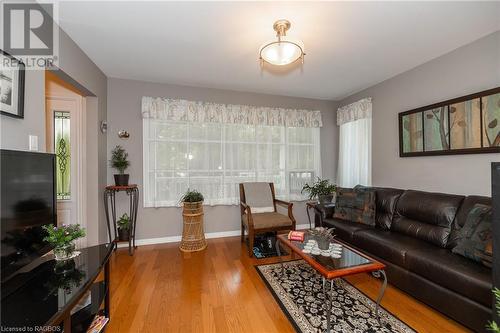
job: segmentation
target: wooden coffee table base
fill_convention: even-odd
[[[329,333],[331,332],[331,312],[332,303],[331,294],[335,280],[341,279],[341,276],[330,278],[325,277],[320,270],[316,269],[315,265],[310,265],[309,260],[304,260],[319,273],[322,275],[322,287],[327,307],[327,328],[326,332]],[[387,284],[387,277],[383,268],[378,267],[374,267],[371,269],[367,268],[364,272],[371,272],[374,276],[378,278],[381,276],[383,277],[383,282],[378,295],[376,302],[375,312],[374,314],[379,322],[380,324],[380,315],[379,311],[380,303],[384,295]],[[276,249],[278,256],[280,260],[280,264],[283,272],[283,263],[280,246],[282,241],[279,239],[283,237],[278,237],[276,243]],[[298,254],[305,259],[303,253],[301,253],[293,246],[289,246],[290,242],[282,242],[289,247],[292,251]],[[345,274],[346,276],[351,274]],[[329,284],[329,289],[327,285],[327,284]]]

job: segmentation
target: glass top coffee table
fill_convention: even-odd
[[[306,244],[309,240],[317,240],[316,236],[314,236],[306,232],[304,242],[296,241],[292,241],[287,238],[287,234],[281,234],[277,236],[276,249],[283,269],[283,262],[281,256],[280,245],[285,245],[294,253],[301,257],[305,261],[321,275],[323,279],[323,293],[328,297],[325,297],[327,305],[327,332],[330,332],[331,325],[330,321],[331,307],[331,302],[330,295],[327,291],[333,289],[333,280],[339,278],[354,274],[374,272],[374,275],[383,277],[383,282],[376,303],[375,314],[380,321],[379,312],[380,302],[384,294],[387,284],[387,278],[384,270],[386,265],[355,249],[344,242],[336,239],[331,243],[341,245],[340,253],[336,259],[331,256],[326,256],[319,254],[306,253],[303,251]],[[331,284],[327,289],[327,283]]]

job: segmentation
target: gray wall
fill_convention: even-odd
[[[39,151],[45,151],[45,71],[25,71],[24,119],[14,118],[6,116],[0,116],[0,127],[1,125],[0,142],[1,148],[5,149],[22,150],[28,150],[29,146],[29,135],[36,135],[38,138],[38,143]]]
[[[87,154],[86,158],[87,200],[87,217],[88,239],[91,244],[107,242],[107,237],[103,201],[103,190],[107,183],[106,175],[107,165],[107,136],[100,131],[100,122],[107,119],[107,77],[63,30],[60,30],[60,68],[79,85],[91,92],[96,97],[87,97],[86,106],[86,136]]]
[[[60,30],[59,35],[59,68],[64,72],[64,76],[71,78],[73,83],[95,97],[88,97],[86,111],[87,127],[86,131],[87,141],[87,203],[87,231],[89,244],[95,244],[106,241],[103,203],[101,194],[106,182],[106,136],[99,132],[99,122],[106,119],[107,95],[107,78],[102,72],[73,41],[64,31]],[[25,96],[24,119],[16,119],[4,116],[0,117],[1,135],[0,147],[4,149],[23,150],[28,150],[28,135],[37,135],[39,151],[45,152],[45,71],[39,71],[27,70],[25,74]]]
[[[500,86],[500,32],[496,32],[442,56],[340,101],[339,105],[345,105],[365,97],[373,97],[373,185],[439,191],[450,193],[490,195],[491,190],[490,169],[490,161],[500,161],[500,154],[485,154],[400,158],[398,144],[398,113],[404,111],[461,96]]]
[[[108,152],[116,145],[120,144],[128,151],[131,161],[131,166],[129,170],[131,183],[137,183],[142,193],[143,157],[142,120],[140,112],[142,96],[165,97],[221,103],[293,108],[316,109],[322,111],[324,126],[321,130],[322,158],[323,177],[334,179],[336,174],[337,136],[337,128],[335,124],[335,110],[337,105],[335,102],[309,99],[221,90],[217,89],[200,88],[109,78],[108,83]],[[182,230],[181,208],[143,208],[143,202],[141,197],[138,214],[138,222],[137,239],[146,239],[180,235]],[[205,208],[205,232],[218,232],[240,230],[239,208],[235,206],[216,206]],[[294,213],[299,224],[307,223],[304,204],[296,203]],[[119,139],[116,132],[122,128],[130,132],[131,137],[127,140]],[[108,169],[108,181],[112,182],[113,170]],[[124,212],[124,198],[121,198],[120,213]]]

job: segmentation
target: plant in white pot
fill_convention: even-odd
[[[72,225],[67,225],[65,224],[59,227],[56,227],[50,224],[48,225],[43,226],[44,231],[45,229],[46,235],[43,240],[49,243],[54,247],[54,251],[55,259],[60,261],[67,260],[75,256],[75,251],[76,247],[74,243],[75,240],[82,237],[85,237],[85,229],[78,224]]]
[[[116,169],[120,173],[114,175],[115,183],[116,186],[127,186],[129,182],[129,174],[125,174],[125,170],[131,165],[128,159],[128,154],[122,146],[118,145],[112,150],[111,155],[110,164],[112,168]]]
[[[334,195],[336,191],[336,185],[330,183],[329,179],[322,179],[317,176],[317,180],[311,185],[307,183],[302,187],[301,193],[305,192],[309,194],[309,199],[311,200],[317,198],[320,204],[324,204],[332,202]]]

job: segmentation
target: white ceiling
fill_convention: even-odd
[[[500,2],[235,2],[61,2],[59,9],[60,25],[103,71],[109,77],[206,87],[325,99],[340,99],[419,65],[500,29]],[[282,18],[288,19],[293,23],[288,35],[304,40],[306,54],[304,66],[296,64],[284,70],[270,69],[268,65],[261,71],[258,59],[258,49],[266,40],[274,38],[273,21]]]

